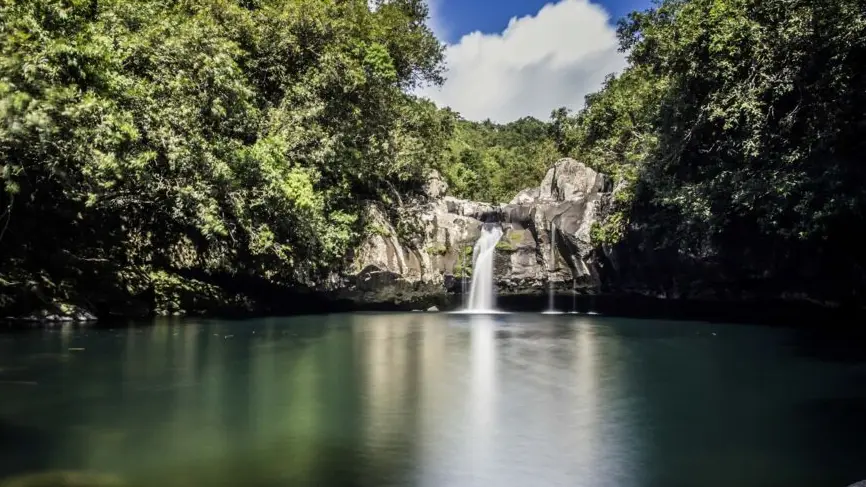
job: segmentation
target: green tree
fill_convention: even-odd
[[[441,82],[442,47],[426,26],[427,6],[418,0],[388,1],[372,11],[365,0],[231,0],[178,2],[105,0],[16,0],[0,4],[0,178],[3,184],[0,223],[0,275],[8,286],[38,286],[48,294],[68,294],[88,283],[124,289],[126,276],[146,274],[154,269],[193,270],[205,275],[249,275],[279,283],[306,283],[337,267],[359,234],[358,201],[417,191],[450,135],[451,122],[430,104],[406,93],[420,84]]]
[[[621,76],[609,78],[602,91],[587,98],[587,108],[576,116],[577,153],[594,166],[615,174],[631,187],[616,217],[653,245],[717,264],[719,278],[746,281],[756,279],[821,293],[862,293],[866,285],[863,254],[866,181],[862,160],[866,142],[866,82],[861,65],[866,57],[866,13],[860,0],[666,0],[649,10],[633,13],[618,27],[623,50],[629,53],[629,66]]]
[[[510,123],[501,125],[487,121],[479,123],[462,120],[457,120],[453,138],[451,139],[439,167],[448,182],[451,194],[459,197],[488,202],[507,202],[520,191],[539,184],[548,169],[561,155],[552,134],[550,124],[531,117],[525,117]]]

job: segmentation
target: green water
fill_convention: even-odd
[[[31,471],[84,470],[115,475],[131,486],[641,486],[769,487],[844,486],[866,478],[866,355],[862,341],[787,328],[570,316],[520,314],[485,317],[416,313],[412,314],[354,314],[241,321],[179,320],[102,329],[71,326],[0,332],[0,479]]]

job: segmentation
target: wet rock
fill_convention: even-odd
[[[79,310],[74,316],[74,320],[80,322],[92,321],[96,321],[97,317],[92,313],[86,310]]]
[[[460,289],[463,275],[471,274],[472,249],[484,223],[500,224],[505,232],[497,247],[494,276],[501,293],[544,293],[549,280],[569,289],[574,284],[585,289],[597,289],[601,285],[590,234],[601,202],[610,195],[611,185],[607,177],[572,159],[561,159],[549,170],[540,187],[523,190],[508,204],[492,204],[442,196],[439,174],[432,174],[426,189],[428,200],[415,204],[411,211],[422,228],[410,243],[403,240],[381,206],[370,204],[364,213],[370,234],[352,254],[349,273],[334,292],[341,298],[364,303],[398,302],[454,292]]]
[[[54,302],[47,305],[43,308],[24,316],[9,318],[16,320],[32,322],[61,322],[84,321],[94,321],[97,319],[95,315],[84,308],[63,302]]]
[[[438,307],[434,306],[432,306],[425,311],[430,312],[438,312],[440,311]]]

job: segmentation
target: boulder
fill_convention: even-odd
[[[433,170],[428,177],[424,188],[424,192],[427,197],[431,199],[436,199],[444,197],[448,190],[448,186],[437,170]]]
[[[73,316],[73,320],[81,322],[91,321],[95,321],[97,320],[96,316],[92,313],[84,309],[79,309]]]
[[[526,189],[520,192],[511,200],[510,205],[527,205],[531,204],[535,202],[539,199],[540,193],[540,188],[529,188],[531,189]]]
[[[538,201],[551,202],[574,201],[583,199],[592,194],[603,192],[608,185],[608,181],[606,177],[583,164],[571,158],[565,158],[558,161],[546,174],[539,189]]]

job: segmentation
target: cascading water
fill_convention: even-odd
[[[495,310],[495,295],[493,281],[493,261],[495,254],[495,248],[503,233],[501,228],[497,225],[486,226],[482,228],[482,235],[476,243],[473,250],[473,267],[467,311],[476,312],[489,312]]]
[[[466,255],[465,251],[461,250],[461,294],[462,304],[465,309],[466,306]]]

